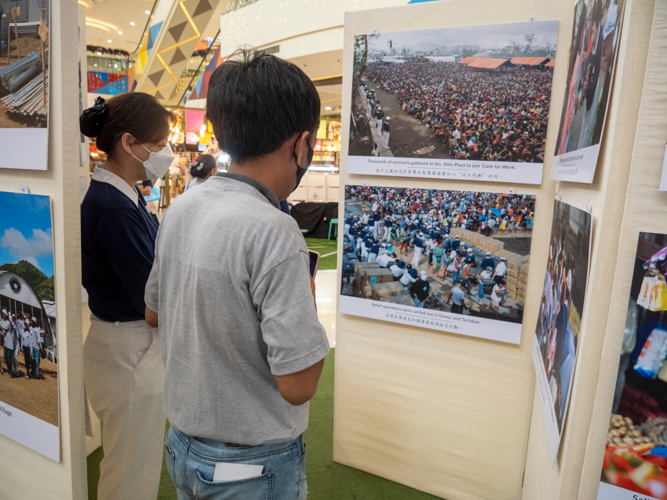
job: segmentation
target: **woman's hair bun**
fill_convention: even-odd
[[[192,177],[198,177],[202,178],[207,176],[211,171],[217,168],[217,161],[212,155],[206,154],[202,154],[197,157],[190,165],[190,173]]]
[[[108,113],[108,109],[103,98],[97,97],[94,105],[83,112],[80,117],[80,130],[82,134],[90,138],[95,138],[102,132]]]

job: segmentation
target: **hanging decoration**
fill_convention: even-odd
[[[91,45],[87,45],[86,48],[88,52],[92,52],[97,54],[108,55],[113,55],[118,56],[129,57],[129,52],[121,49],[112,49],[104,47]]]

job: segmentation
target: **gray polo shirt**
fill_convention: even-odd
[[[157,236],[154,263],[145,291],[146,306],[159,314],[159,329],[165,365],[164,404],[167,417],[174,426],[188,435],[239,444],[254,445],[287,441],[296,438],[307,428],[309,405],[293,406],[281,397],[274,377],[298,372],[315,364],[327,355],[329,348],[324,329],[318,320],[310,286],[308,250],[295,220],[280,210],[276,196],[260,183],[241,175],[219,173],[194,190],[189,190],[175,200],[166,213]]]

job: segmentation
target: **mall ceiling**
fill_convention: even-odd
[[[141,42],[142,35],[154,6],[155,0],[77,0],[86,10],[86,44],[124,50],[134,53]],[[342,49],[290,59],[296,64],[315,82],[322,102],[322,115],[333,115],[340,114],[342,85]],[[215,8],[211,10],[206,27],[201,33],[202,38],[214,38],[220,26],[220,15],[224,7],[229,5],[229,0],[208,0]],[[152,88],[141,89],[150,92]]]
[[[86,40],[87,44],[125,50],[131,53],[137,49],[155,2],[154,0],[77,0],[79,5],[83,6],[86,10]],[[219,10],[213,9],[210,14],[216,13],[216,15],[211,15],[207,27],[202,33],[203,38],[216,36],[219,26]],[[212,0],[211,4],[218,4],[218,1]]]

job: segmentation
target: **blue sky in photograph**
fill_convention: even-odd
[[[21,260],[26,260],[40,269],[48,278],[54,275],[52,228],[50,204],[49,196],[44,196],[4,192],[0,192],[0,265],[8,263],[16,263]]]

